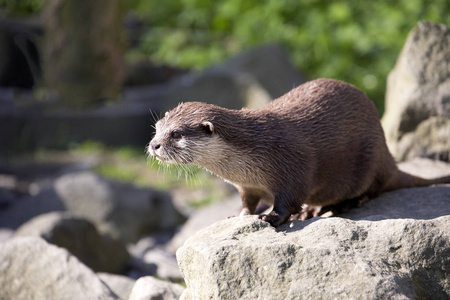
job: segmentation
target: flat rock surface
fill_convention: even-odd
[[[312,299],[318,297],[324,299],[420,299],[448,299],[450,295],[450,211],[450,185],[437,187],[406,189],[386,194],[367,203],[363,206],[339,217],[327,218],[316,218],[306,221],[291,221],[276,229],[252,216],[232,218],[215,223],[191,237],[177,252],[177,258],[188,287],[180,299]]]

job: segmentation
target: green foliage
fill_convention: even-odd
[[[450,2],[446,0],[387,0],[381,1],[269,0],[170,0],[163,1],[149,0],[133,0],[129,5],[149,26],[140,46],[140,51],[158,61],[189,68],[202,68],[212,63],[218,62],[242,50],[254,47],[267,42],[277,42],[282,44],[290,55],[297,68],[310,78],[325,77],[340,79],[354,84],[365,91],[377,104],[381,112],[384,98],[385,85],[387,74],[392,68],[409,31],[422,19],[450,25]]]
[[[26,14],[39,12],[43,4],[44,0],[0,0],[0,9],[4,9],[7,12],[11,14]]]

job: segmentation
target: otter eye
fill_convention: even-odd
[[[171,137],[175,139],[180,139],[181,137],[181,133],[179,131],[175,130],[174,129],[171,133]]]

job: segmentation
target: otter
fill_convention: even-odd
[[[276,227],[286,222],[291,216],[300,213],[304,204],[313,207],[317,215],[316,207],[333,207],[357,199],[373,199],[382,193],[398,189],[445,183],[450,183],[450,176],[431,180],[420,178],[400,171],[388,149],[375,105],[362,91],[347,83],[330,79],[318,79],[303,84],[259,109],[232,110],[199,102],[185,102],[168,112],[156,124],[156,132],[147,149],[148,153],[162,162],[177,164],[195,164],[213,173],[234,185],[242,198],[242,215],[254,214],[260,201],[274,205],[269,214],[260,214],[259,218]]]

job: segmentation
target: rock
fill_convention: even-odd
[[[128,299],[130,295],[132,289],[135,283],[135,280],[126,276],[114,274],[104,273],[97,273],[97,275],[101,281],[105,283],[114,293],[122,299]]]
[[[172,281],[182,281],[183,279],[179,270],[175,255],[164,250],[164,246],[170,239],[169,235],[157,234],[152,236],[148,236],[141,239],[134,245],[128,245],[128,249],[132,256],[133,277],[140,277],[149,275],[164,279],[168,279]]]
[[[138,188],[131,185],[109,180],[90,172],[81,172],[62,176],[55,181],[55,190],[71,214],[85,218],[94,223],[101,233],[106,233],[125,242],[135,242],[142,235],[157,231],[167,231],[174,230],[184,219],[175,209],[168,195],[148,188]]]
[[[420,125],[424,121],[431,117],[440,117],[440,122],[448,123],[450,116],[450,69],[448,59],[450,55],[450,29],[443,25],[439,25],[428,22],[420,22],[410,33],[403,49],[394,68],[389,75],[387,84],[385,113],[382,119],[382,123],[390,150],[397,160],[411,158],[409,153],[414,144],[420,143],[415,139],[423,137],[421,133],[417,132],[419,124],[422,131],[431,126],[436,121],[431,121],[426,125]],[[436,134],[427,138],[427,144],[433,143],[433,150],[439,149],[439,153],[433,154],[448,159],[449,155],[448,139],[442,139],[440,134]],[[415,150],[414,153],[431,156],[427,151]]]
[[[279,44],[268,44],[251,50],[246,51],[238,55],[223,63],[224,68],[252,75],[257,81],[269,94],[272,99],[276,99],[289,91],[294,87],[299,85],[305,81],[299,74],[295,68],[288,55]]]
[[[134,256],[143,257],[146,252],[150,250],[154,249],[159,246],[164,245],[168,243],[172,237],[171,235],[163,233],[158,233],[140,238],[138,242],[135,244],[130,244],[126,247],[128,247],[128,251]]]
[[[223,201],[219,202],[198,210],[192,214],[190,218],[183,224],[179,232],[177,232],[167,246],[167,250],[171,253],[175,253],[179,247],[181,247],[187,239],[198,231],[220,220],[222,220],[231,216],[235,216],[239,214],[242,207],[240,195],[235,194],[235,196]]]
[[[93,224],[85,219],[70,216],[69,214],[60,212],[54,212],[41,215],[32,219],[23,225],[16,231],[15,236],[35,236],[43,238],[50,243],[66,249],[94,271],[99,272],[121,273],[125,271],[129,264],[130,256],[127,251],[124,244],[119,241],[106,236],[101,236]]]
[[[156,265],[156,274],[155,274],[158,278],[167,279],[173,281],[182,281],[183,279],[176,260],[176,257],[162,250],[157,248],[158,249],[153,249],[145,253],[142,260],[144,264],[149,265],[147,264]]]
[[[124,84],[126,86],[148,86],[167,82],[176,76],[182,75],[187,73],[187,70],[182,69],[166,65],[158,65],[151,61],[147,60],[141,60],[136,62],[132,63],[127,66],[127,72]]]
[[[397,153],[399,160],[409,160],[415,157],[426,157],[449,162],[450,160],[449,153],[450,155],[450,118],[440,117],[430,117],[419,124],[414,132],[405,133],[397,145]]]
[[[288,56],[279,45],[269,44],[240,54],[221,64],[213,66],[201,72],[185,75],[173,81],[172,87],[164,102],[163,112],[170,109],[185,101],[201,101],[229,108],[240,109],[244,107],[257,108],[284,94],[296,86],[304,82],[290,61]]]
[[[177,258],[187,285],[181,299],[310,299],[319,297],[325,299],[446,299],[450,297],[450,205],[448,199],[450,186],[405,189],[386,194],[365,204],[362,208],[351,210],[348,214],[331,218],[316,218],[306,221],[291,221],[276,229],[254,216],[240,217],[220,221],[194,235],[177,252]]]
[[[410,174],[421,177],[429,179],[446,176],[450,175],[450,163],[446,163],[438,160],[434,160],[423,158],[417,157],[413,159],[405,162],[398,163],[399,169]]]
[[[16,229],[23,224],[32,218],[38,216],[38,215],[55,211],[64,211],[65,207],[56,193],[52,185],[49,186],[45,185],[39,190],[36,195],[31,195],[23,197],[12,205],[11,205],[4,209],[0,210],[0,227]]]
[[[220,66],[216,66],[201,72],[189,74],[180,77],[172,82],[171,87],[162,107],[162,111],[167,111],[177,106],[180,102],[193,101],[197,101],[209,103],[228,108],[237,109],[244,107],[259,107],[265,105],[272,99],[265,89],[261,87],[254,77],[248,74],[232,70],[226,69]]]
[[[168,282],[161,281],[149,276],[145,277],[142,277],[137,280],[132,290],[129,300],[162,300],[160,299],[169,300],[178,300],[184,289],[182,286]]]
[[[14,233],[14,231],[9,229],[4,228],[0,228],[0,243],[4,242],[8,240],[13,237]]]
[[[25,299],[34,299],[38,300],[45,299],[71,300],[100,299],[104,300],[111,299],[119,299],[90,269],[80,262],[66,250],[47,243],[42,239],[35,237],[28,237],[24,238],[14,238],[7,242],[0,244],[0,283],[0,299],[6,300]]]

